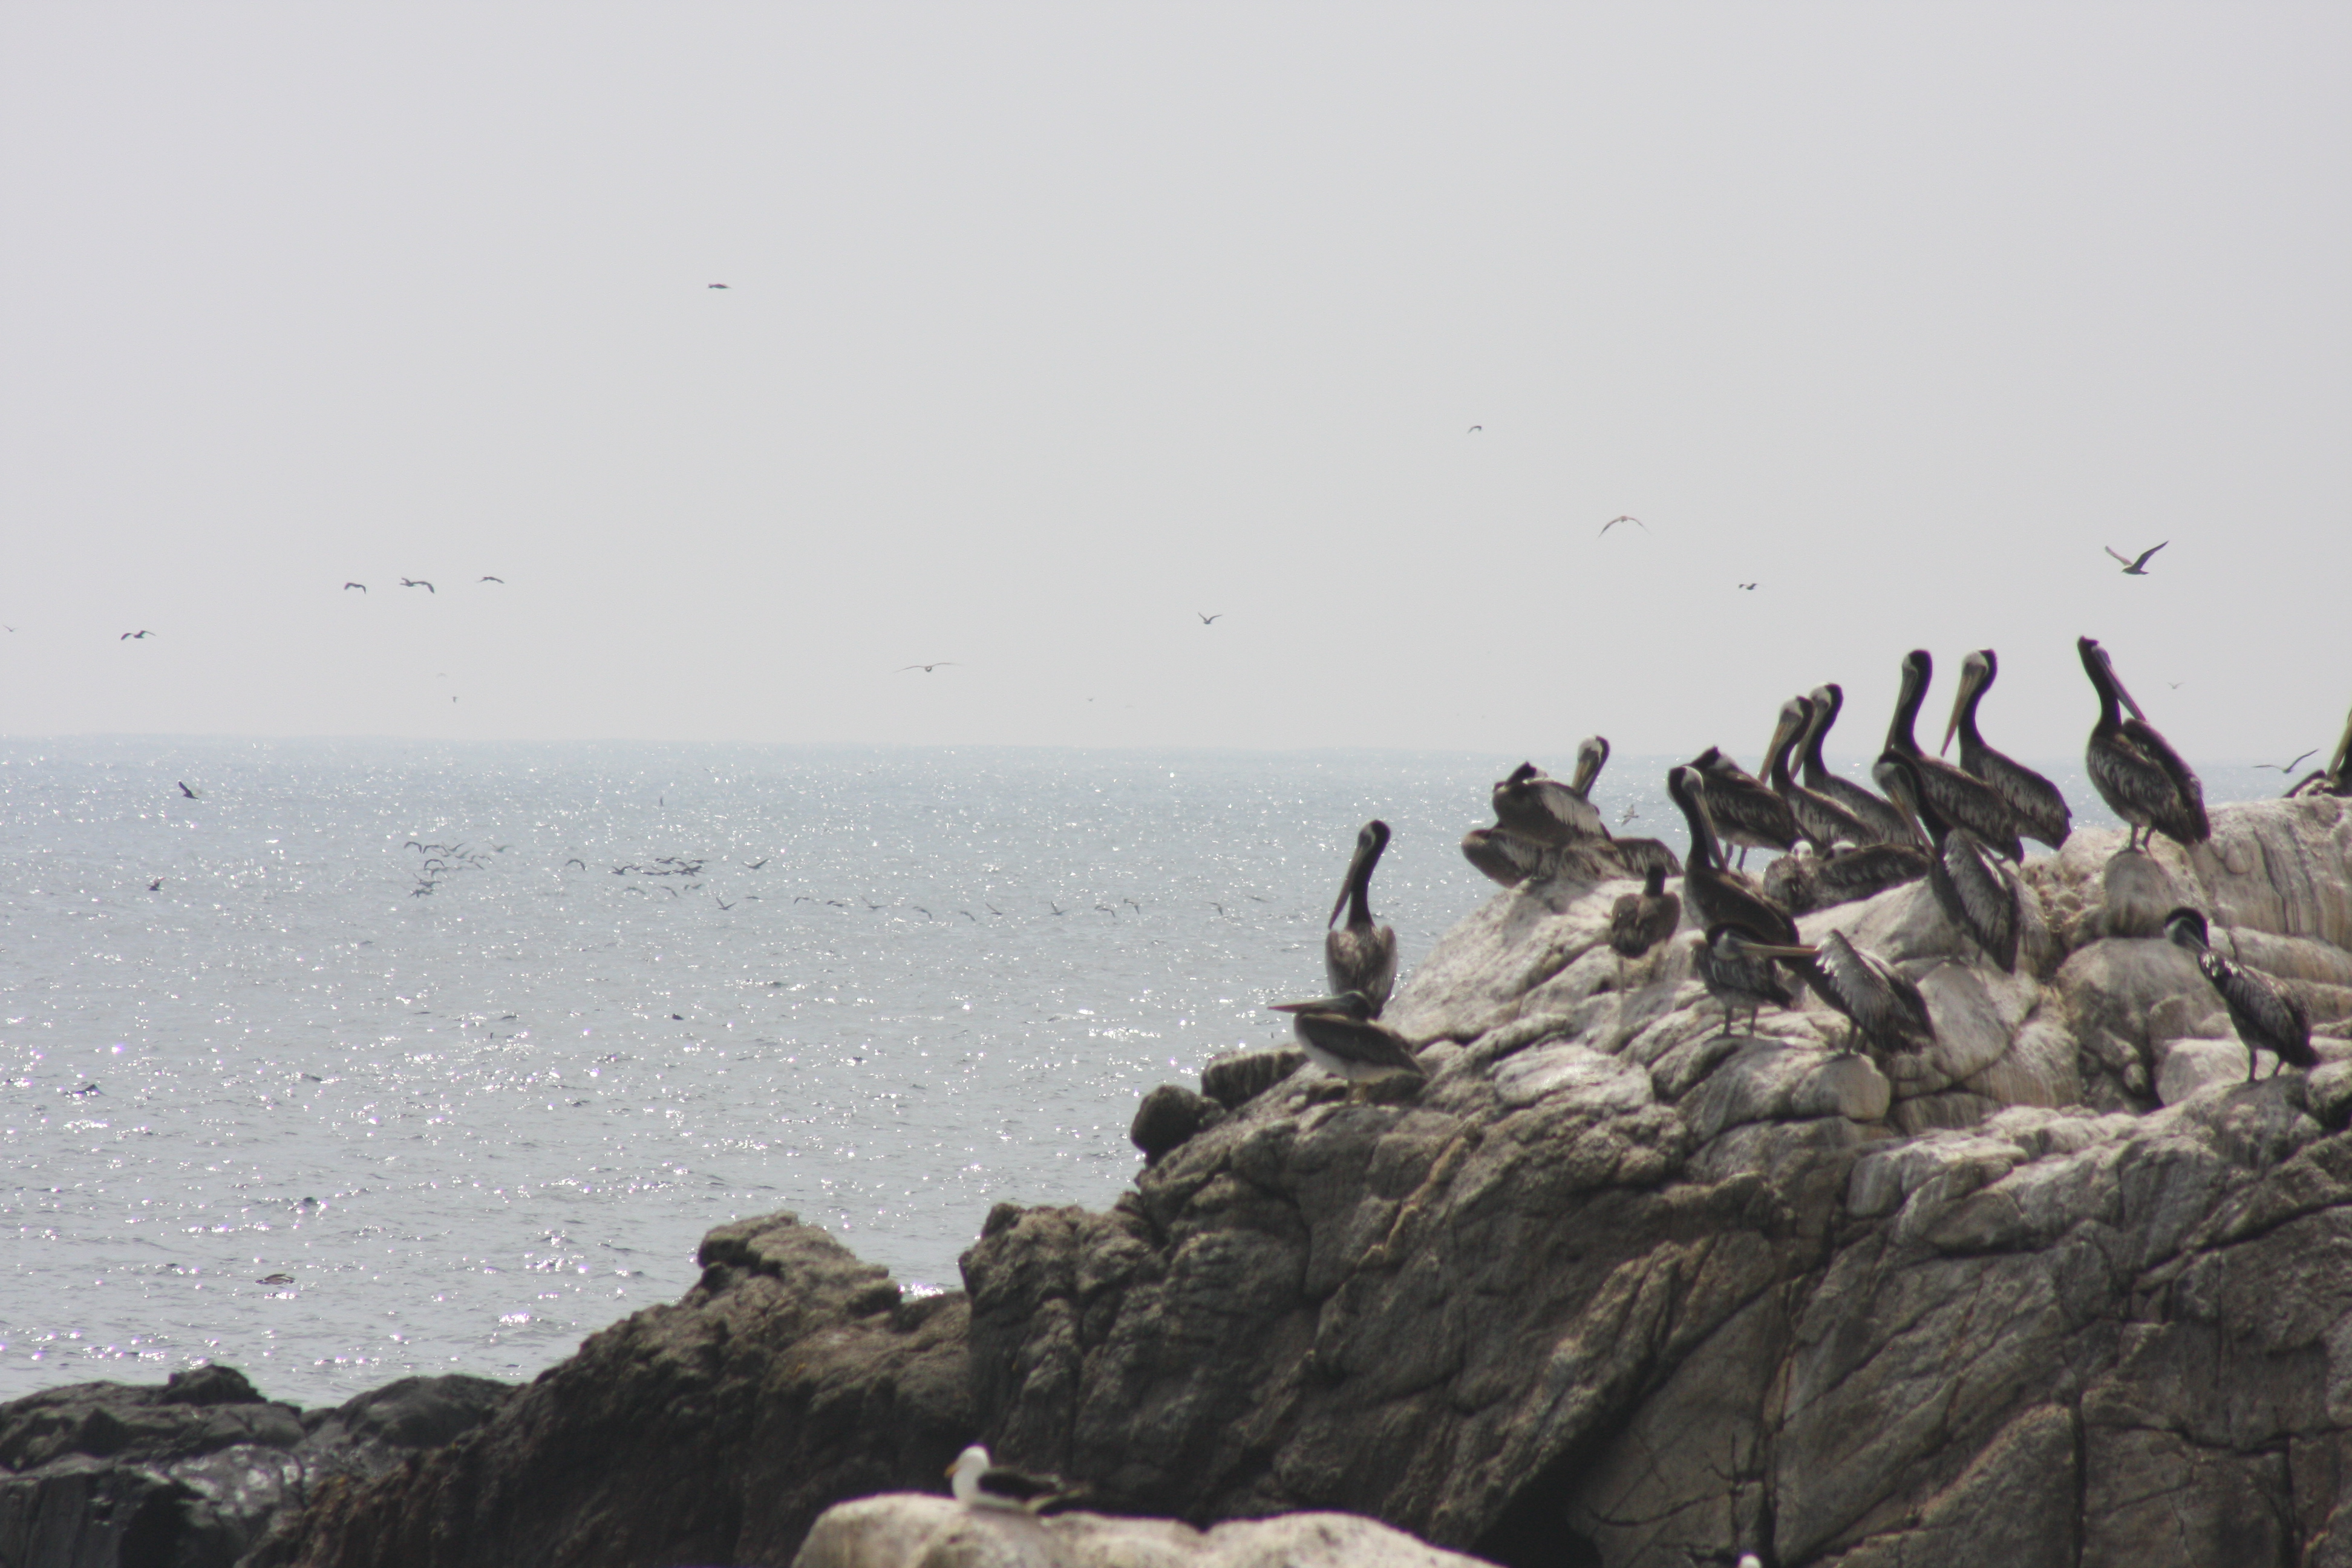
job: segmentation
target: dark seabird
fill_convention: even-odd
[[[2108,554],[2122,564],[2123,574],[2145,575],[2147,563],[2155,553],[2168,545],[2168,541],[2142,552],[2136,559],[2118,552],[2110,546],[2104,547]]]
[[[2347,726],[2326,767],[2300,780],[2286,792],[2288,796],[2312,794],[2339,796],[2352,794],[2352,716],[2347,716]]]
[[[966,1507],[1034,1514],[1071,1493],[1059,1478],[1035,1475],[992,1464],[986,1447],[977,1444],[965,1447],[946,1471],[955,1500]]]
[[[1801,746],[1804,786],[1843,805],[1870,830],[1873,843],[1914,843],[1913,827],[1890,803],[1863,786],[1830,770],[1822,757],[1822,743],[1843,708],[1843,689],[1835,682],[1815,688],[1807,697],[1812,711]]]
[[[1202,626],[1213,625],[1216,619],[1222,618],[1223,613],[1211,615],[1195,612]]]
[[[1869,898],[1887,889],[1927,876],[1933,859],[1929,850],[1909,843],[1887,843],[1843,849],[1826,857],[1782,856],[1767,867],[1762,883],[1766,895],[1797,914]]]
[[[1654,868],[1670,876],[1679,877],[1684,874],[1681,859],[1661,840],[1652,837],[1614,837],[1600,847],[1621,867],[1624,875],[1646,877]]]
[[[1914,734],[1916,720],[1932,679],[1933,657],[1925,649],[1914,649],[1903,658],[1900,691],[1880,760],[1897,755],[1909,762],[1919,795],[1945,820],[1969,832],[1981,844],[2014,862],[2023,858],[2016,815],[1989,784],[1957,767],[1921,751]],[[1888,787],[1874,767],[1873,776],[1883,790]]]
[[[1990,647],[1969,652],[1963,659],[1955,701],[1941,750],[1948,750],[1956,732],[1960,742],[1960,767],[1985,783],[2009,805],[2023,834],[2054,848],[2062,847],[2071,830],[2071,811],[2060,791],[2045,777],[1985,743],[1977,729],[1977,705],[1998,677],[1998,659]]]
[[[717,282],[705,285],[708,289],[728,290],[731,285],[721,282]]]
[[[1653,837],[1611,837],[1605,826],[1601,828],[1608,859],[1613,861],[1622,876],[1645,877],[1653,867],[1663,868],[1666,875],[1678,877],[1683,873],[1680,859],[1661,841]],[[1612,754],[1611,743],[1605,736],[1594,735],[1583,739],[1578,746],[1576,771],[1569,787],[1578,797],[1590,801],[1591,791]],[[1630,803],[1620,819],[1620,825],[1632,820],[1638,814]]]
[[[1944,912],[2006,971],[2014,972],[2022,923],[2018,886],[2002,873],[1981,841],[1969,829],[1949,821],[1920,788],[1916,761],[1890,749],[1874,768],[1874,778],[1897,804],[1918,817],[1936,850],[1927,879]]]
[[[1916,984],[1877,954],[1854,946],[1843,933],[1832,930],[1816,947],[1770,948],[1761,951],[1804,961],[1801,970],[1811,990],[1850,1022],[1844,1050],[1853,1051],[1858,1039],[1885,1055],[1910,1055],[1928,1049],[1936,1037],[1926,1000]]]
[[[1629,514],[1621,514],[1603,525],[1601,533],[1603,537],[1610,529],[1620,523],[1631,522],[1647,531],[1646,527],[1639,519]]]
[[[1374,1020],[1372,1004],[1360,993],[1350,992],[1333,996],[1269,1005],[1272,1009],[1292,1015],[1295,1036],[1311,1060],[1351,1084],[1397,1071],[1425,1078],[1426,1074],[1401,1036]]]
[[[1391,834],[1384,821],[1372,819],[1360,829],[1341,890],[1328,918],[1325,950],[1326,973],[1333,994],[1360,993],[1370,1003],[1372,1016],[1377,1017],[1392,992],[1398,967],[1397,938],[1393,928],[1376,924],[1369,906],[1369,886],[1372,874]],[[1343,910],[1348,916],[1344,926],[1336,925]]]
[[[1826,856],[1839,840],[1856,845],[1872,844],[1875,837],[1870,828],[1837,801],[1796,782],[1790,771],[1790,754],[1811,729],[1812,707],[1810,698],[1795,697],[1784,702],[1768,752],[1764,773],[1773,792],[1788,805],[1799,834]]]
[[[2249,1083],[2255,1081],[2256,1050],[2270,1050],[2278,1060],[2273,1077],[2287,1064],[2307,1068],[2317,1066],[2320,1059],[2311,1044],[2308,1015],[2301,1000],[2273,979],[2238,965],[2210,949],[2207,921],[2198,910],[2185,907],[2173,910],[2166,918],[2165,930],[2169,941],[2191,952],[2201,973],[2223,1000],[2233,1026],[2249,1053]]]
[[[1599,811],[1570,784],[1547,774],[1531,763],[1525,763],[1493,786],[1491,800],[1498,823],[1512,833],[1542,844],[1561,845],[1606,837]]]
[[[1710,747],[1687,764],[1698,772],[1705,782],[1706,807],[1711,823],[1726,843],[1740,847],[1742,864],[1746,849],[1755,847],[1791,850],[1800,834],[1789,804],[1716,747]]]
[[[893,673],[919,669],[926,673],[933,672],[939,668],[954,666],[958,661],[937,661],[928,664],[914,664],[900,668]]]
[[[2141,848],[2158,831],[2187,847],[2208,840],[2211,835],[2200,780],[2159,733],[2150,726],[2114,671],[2110,655],[2095,638],[2078,637],[2078,655],[2100,699],[2100,713],[2086,747],[2085,768],[2098,794],[2130,826],[2126,850]]]
[[[180,790],[186,798],[193,800],[200,798],[199,795],[184,782],[175,780]]]
[[[502,577],[492,575],[483,575],[478,580],[482,583],[497,583],[503,585],[505,581]]]
[[[1743,1008],[1750,1013],[1749,1034],[1753,1034],[1763,1005],[1793,1006],[1796,994],[1770,952],[1795,950],[1797,944],[1764,943],[1735,924],[1720,923],[1711,926],[1696,951],[1696,967],[1708,994],[1725,1008],[1724,1036],[1730,1035],[1732,1016]]]
[[[1621,895],[1612,907],[1609,938],[1610,946],[1625,961],[1641,958],[1656,945],[1668,940],[1680,924],[1681,904],[1676,895],[1664,891],[1664,868],[1653,866],[1647,872],[1642,892]]]
[[[357,589],[364,593],[368,591],[366,584],[355,582],[346,582],[342,586],[343,591]]]
[[[404,578],[400,580],[402,587],[425,586],[429,593],[437,593],[431,582],[424,580],[415,580]]]
[[[1744,878],[1723,868],[1710,820],[1710,805],[1701,774],[1694,767],[1681,766],[1670,771],[1667,793],[1685,815],[1692,842],[1684,864],[1682,898],[1698,921],[1710,931],[1720,925],[1737,926],[1755,941],[1790,944],[1800,942],[1796,924],[1784,909],[1758,891]]]
[[[2317,749],[2314,748],[2298,754],[2286,764],[2256,763],[2252,765],[2258,770],[2267,769],[2280,772],[2284,775],[2292,773],[2294,768],[2309,756],[2317,754]]]
[[[142,629],[135,632],[121,634],[118,640],[132,640],[142,639],[155,635],[151,630]]]

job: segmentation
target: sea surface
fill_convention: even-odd
[[[1268,1001],[1322,993],[1321,939],[1360,824],[1378,815],[1396,830],[1372,897],[1412,961],[1496,890],[1456,851],[1514,755],[71,739],[0,742],[0,1136],[9,1257],[0,1273],[0,1399],[93,1377],[146,1382],[205,1361],[238,1365],[271,1396],[323,1405],[412,1373],[530,1377],[608,1322],[688,1289],[699,1237],[723,1221],[789,1208],[890,1269],[908,1290],[948,1289],[992,1203],[1108,1205],[1139,1167],[1125,1134],[1139,1095],[1227,1051],[1287,1038]],[[1685,840],[1661,782],[1671,759],[1617,759],[1593,793],[1620,832]],[[2278,794],[2277,774],[2220,767],[2205,774],[2213,801]],[[2085,826],[2113,823],[2074,764],[2049,765]]]

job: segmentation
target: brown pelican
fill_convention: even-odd
[[[1732,1016],[1741,1008],[1750,1012],[1749,1033],[1753,1033],[1763,1005],[1791,1006],[1796,995],[1771,953],[1798,951],[1795,943],[1765,943],[1736,923],[1712,924],[1696,951],[1696,966],[1706,992],[1725,1008],[1724,1035],[1730,1035]]]
[[[1788,763],[1790,751],[1811,728],[1812,706],[1809,698],[1798,697],[1784,702],[1769,748],[1765,773],[1774,793],[1789,805],[1798,832],[1825,856],[1839,838],[1856,845],[1870,844],[1876,836],[1849,810],[1826,795],[1795,783]]]
[[[1272,1009],[1292,1015],[1294,1034],[1310,1059],[1352,1085],[1368,1079],[1399,1071],[1424,1078],[1425,1072],[1400,1036],[1374,1020],[1372,1004],[1360,993],[1349,992],[1332,996],[1271,1005]]]
[[[1391,835],[1385,822],[1374,818],[1360,828],[1345,880],[1326,925],[1335,925],[1345,910],[1347,924],[1328,931],[1325,947],[1326,973],[1333,994],[1360,993],[1370,1001],[1372,1016],[1377,1017],[1392,992],[1398,967],[1397,939],[1393,928],[1376,924],[1369,907],[1369,885],[1374,869]]]
[[[1884,1053],[1900,1055],[1925,1051],[1936,1038],[1926,1000],[1915,983],[1876,954],[1855,947],[1843,933],[1832,931],[1816,947],[1764,947],[1755,950],[1772,956],[1802,960],[1801,971],[1809,987],[1850,1023],[1844,1051],[1853,1051],[1857,1039]]]
[[[1531,763],[1524,763],[1504,780],[1493,785],[1492,803],[1498,823],[1513,833],[1542,844],[1561,845],[1606,836],[1599,811],[1574,786],[1544,773]]]
[[[2235,964],[2210,949],[2207,921],[2198,910],[2185,907],[2173,910],[2165,920],[2167,938],[2192,954],[2201,973],[2223,1000],[2233,1026],[2249,1054],[2249,1084],[2255,1080],[2256,1049],[2270,1050],[2278,1060],[2273,1077],[2287,1064],[2307,1068],[2318,1065],[2320,1059],[2311,1045],[2307,1013],[2300,1000],[2272,979]]]
[[[1661,841],[1649,837],[1611,837],[1605,826],[1601,829],[1610,856],[1622,868],[1622,875],[1645,876],[1653,866],[1663,867],[1668,876],[1682,875],[1681,860]],[[1589,800],[1591,790],[1612,753],[1611,744],[1605,736],[1590,736],[1579,743],[1576,772],[1569,788],[1580,797]],[[1632,818],[1633,807],[1629,805],[1622,822]]]
[[[2071,812],[2060,791],[2045,777],[1985,743],[1977,729],[1977,705],[1998,677],[1998,659],[1990,647],[1970,652],[1964,658],[1953,709],[1940,750],[1948,750],[1956,731],[1960,741],[1960,768],[1987,784],[2007,805],[2024,834],[2054,848],[2061,847],[2071,831]]]
[[[1727,925],[1738,927],[1754,941],[1792,944],[1800,940],[1795,922],[1781,907],[1753,889],[1745,879],[1722,868],[1710,820],[1711,805],[1702,775],[1692,766],[1679,766],[1670,772],[1667,787],[1670,796],[1684,813],[1690,830],[1691,846],[1684,865],[1683,899],[1706,930]]]
[[[2347,716],[2347,725],[2327,767],[2300,780],[2285,793],[2290,796],[2310,794],[2342,796],[2352,793],[2352,716]]]
[[[2095,638],[2078,637],[2078,654],[2101,701],[2100,715],[2090,736],[2085,755],[2086,771],[2101,797],[2130,826],[2126,850],[2139,848],[2158,831],[2187,847],[2211,837],[2200,780],[2145,718],[2115,673],[2109,654]]]
[[[1665,875],[1680,877],[1683,873],[1682,862],[1665,844],[1654,837],[1615,837],[1598,847],[1629,876],[1646,876],[1654,869],[1662,870]]]
[[[1635,874],[1616,852],[1622,841],[1589,840],[1563,846],[1540,844],[1499,826],[1470,829],[1459,843],[1464,857],[1477,869],[1502,887],[1512,888],[1528,880],[1540,881],[1564,875],[1591,883]],[[1631,842],[1647,845],[1648,839]]]
[[[1804,786],[1843,805],[1872,832],[1871,843],[1913,843],[1913,827],[1888,801],[1829,769],[1822,757],[1822,742],[1835,722],[1843,705],[1843,688],[1835,682],[1815,688],[1808,697],[1813,711],[1801,744]]]
[[[1795,914],[1864,899],[1928,874],[1933,858],[1931,851],[1910,843],[1871,844],[1820,858],[1780,857],[1767,868],[1763,882],[1764,892]]]
[[[1920,788],[1916,761],[1890,749],[1873,769],[1875,780],[1898,805],[1919,818],[1936,848],[1927,877],[1944,912],[2006,971],[2014,971],[2022,921],[2017,886],[2000,873],[1984,845],[1966,827],[1951,823]]]
[[[1920,801],[1932,805],[1936,814],[1953,826],[1968,830],[1980,844],[2015,862],[2023,858],[2015,814],[1986,783],[1920,750],[1913,734],[1916,719],[1932,678],[1932,657],[1926,649],[1915,649],[1903,658],[1900,691],[1880,760],[1899,755],[1911,764]],[[1874,777],[1883,790],[1888,787],[1874,766]],[[1914,813],[1925,820],[1927,814],[1914,806]]]
[[[1788,804],[1712,745],[1688,764],[1704,777],[1708,817],[1726,843],[1740,846],[1742,864],[1747,847],[1792,849],[1798,838],[1797,824]]]
[[[1034,1513],[1072,1494],[1058,1478],[1034,1475],[992,1463],[987,1447],[977,1444],[965,1447],[946,1471],[955,1500],[967,1508]]]
[[[1664,890],[1664,868],[1654,865],[1647,872],[1643,891],[1621,896],[1612,906],[1609,942],[1622,960],[1637,959],[1671,936],[1680,924],[1681,904],[1677,896]]]

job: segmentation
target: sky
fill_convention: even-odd
[[[2336,741],[2352,692],[2352,6],[2121,5],[254,5],[13,6],[0,31],[0,731],[1495,751],[1568,766],[1575,737],[1601,731],[1625,754],[1761,750],[1783,697],[1835,679],[1849,697],[1835,751],[1874,751],[1906,648],[1936,654],[1935,733],[1966,649],[1999,649],[1986,736],[2022,758],[2077,753],[2096,710],[2073,643],[2097,636],[2151,719],[2190,760],[2273,761]],[[2142,577],[2109,560],[2167,541]]]

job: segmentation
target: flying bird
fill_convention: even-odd
[[[118,640],[125,640],[142,639],[154,635],[151,630],[142,629],[135,632],[121,634]]]
[[[1217,619],[1222,618],[1223,613],[1215,615],[1210,615],[1195,612],[1203,626],[1213,624]]]
[[[1753,591],[1759,584],[1755,582],[1748,582],[1737,584],[1738,588],[1747,591]]]
[[[192,800],[200,798],[199,795],[184,782],[175,781],[184,796]]]
[[[341,585],[344,591],[357,589],[364,593],[368,591],[367,585],[360,583],[348,581]]]
[[[161,877],[151,881],[148,887],[150,891],[160,890],[163,879]]]
[[[1469,429],[1465,434],[1478,433],[1483,432],[1483,425],[1475,425],[1467,428]]]
[[[478,581],[484,583],[494,583],[504,584],[504,579],[494,575],[483,575]]]
[[[1639,519],[1629,514],[1622,514],[1605,522],[1600,535],[1604,536],[1609,531],[1619,523],[1631,522],[1647,531],[1646,527]]]
[[[2146,565],[2150,557],[2168,544],[2168,541],[2143,552],[2137,559],[2127,557],[2109,547],[2105,547],[2107,553],[2122,564],[2123,574],[2146,575]]]
[[[937,661],[929,664],[915,664],[900,668],[893,673],[919,669],[928,674],[939,668],[955,665],[959,661]]]
[[[2283,773],[2289,773],[2303,761],[2312,755],[2316,754],[2315,747],[2299,755],[2285,765],[2266,763],[2253,764],[2256,768],[2273,769]]]
[[[437,593],[432,582],[422,580],[415,580],[403,578],[400,584],[405,587],[424,586],[431,593]]]
[[[721,282],[707,284],[707,289],[724,290],[730,289],[730,285]]]

